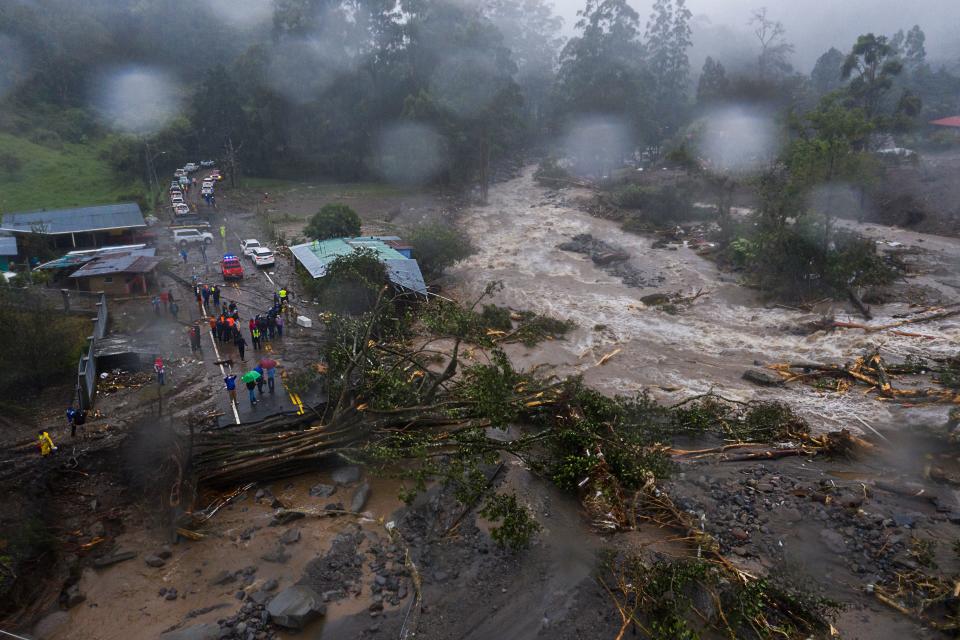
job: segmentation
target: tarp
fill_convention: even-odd
[[[930,122],[930,124],[938,126],[951,127],[960,128],[960,115],[957,116],[949,117],[936,120]]]

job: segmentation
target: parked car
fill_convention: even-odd
[[[170,183],[170,189],[175,189],[179,190],[180,186],[179,180],[175,180]]]
[[[212,195],[214,191],[212,187],[205,187],[201,189],[201,195]]]
[[[190,162],[183,167],[183,169],[188,173],[192,173],[196,171],[200,168],[196,163]]]
[[[204,180],[202,183],[202,187],[213,187],[214,184],[212,180]]]
[[[213,160],[201,160],[200,165],[203,168],[213,167],[215,165],[215,161]]]
[[[274,253],[268,247],[260,247],[254,248],[250,256],[256,266],[260,267],[267,266],[273,266],[275,263]]]
[[[182,203],[180,204],[174,204],[173,207],[175,215],[180,216],[189,215],[191,212],[190,208],[186,203]]]
[[[213,241],[213,234],[209,232],[202,232],[194,228],[189,228],[185,229],[174,229],[173,234],[174,242],[182,247],[191,244],[197,244],[201,243],[209,246]]]
[[[215,170],[215,171],[211,173],[208,177],[209,180],[214,181],[219,181],[223,180],[223,177],[219,170]]]
[[[171,203],[175,205],[178,204],[185,204],[185,203],[181,193],[177,195],[171,195]]]
[[[187,172],[183,169],[179,169],[175,170],[174,175],[175,177],[179,178],[183,178],[187,176]]]
[[[245,256],[252,258],[253,251],[261,246],[258,240],[254,239],[246,239],[240,241],[241,249],[241,253]]]
[[[231,254],[225,254],[221,262],[221,269],[224,280],[235,279],[243,279],[243,268],[238,256]]]

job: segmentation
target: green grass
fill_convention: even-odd
[[[22,167],[11,175],[0,171],[0,212],[6,212],[112,203],[121,198],[143,193],[144,189],[141,182],[127,183],[118,181],[109,165],[99,156],[106,143],[76,144],[65,143],[58,149],[43,146],[6,133],[0,133],[0,154],[12,154],[22,162]]]

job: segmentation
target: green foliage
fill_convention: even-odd
[[[877,36],[872,33],[860,35],[841,67],[841,77],[850,80],[848,90],[852,99],[863,108],[869,118],[873,118],[879,115],[884,96],[893,86],[894,78],[902,72],[903,67],[896,50],[885,36]]]
[[[424,309],[420,316],[421,320],[430,331],[439,335],[458,337],[472,343],[487,347],[503,343],[521,343],[530,348],[543,341],[561,338],[577,326],[571,321],[557,319],[527,311],[515,313],[509,309],[492,304],[485,304],[479,312],[442,299],[434,299]]]
[[[670,225],[695,219],[698,213],[694,207],[690,191],[678,185],[652,188],[631,184],[622,188],[614,194],[614,201],[622,208],[640,211],[629,216],[623,225],[628,231],[639,224],[648,223],[657,226]]]
[[[466,368],[463,374],[464,380],[459,392],[464,399],[474,403],[473,413],[478,417],[488,420],[493,427],[504,429],[519,416],[521,409],[514,400],[513,390],[519,379],[507,357],[501,350],[493,350],[490,364],[478,364]]]
[[[429,279],[434,279],[440,276],[446,268],[471,255],[475,250],[467,236],[462,232],[453,227],[442,224],[419,225],[406,236],[413,248],[413,256],[418,262],[425,276]]]
[[[361,231],[361,220],[357,213],[349,206],[341,203],[333,203],[323,206],[309,221],[303,232],[310,238],[320,241],[336,238],[359,236]]]
[[[514,494],[493,494],[488,499],[479,513],[486,519],[500,524],[491,528],[491,536],[499,545],[510,549],[515,552],[529,547],[533,536],[542,529],[541,525],[533,518],[528,510],[519,504]]]

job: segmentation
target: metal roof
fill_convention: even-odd
[[[145,273],[151,271],[162,262],[159,258],[136,251],[113,253],[96,257],[69,276],[71,278],[77,278],[98,276],[119,273]]]
[[[16,256],[18,253],[16,238],[12,236],[0,235],[0,256]]]
[[[379,259],[385,264],[388,277],[394,284],[414,292],[426,295],[427,289],[416,260],[408,258],[385,243],[383,238],[371,237],[343,238],[321,241],[317,241],[289,247],[292,253],[313,278],[323,277],[326,273],[327,265],[339,256],[350,255],[353,251],[363,248],[375,251]]]
[[[145,221],[138,205],[131,202],[116,204],[42,211],[18,212],[4,214],[0,220],[0,230],[30,233],[35,232],[51,235],[139,227],[146,227]]]
[[[147,247],[144,245],[130,245],[121,247],[108,247],[89,251],[71,252],[61,257],[42,264],[34,268],[34,270],[50,270],[67,269],[79,266],[87,263],[97,258],[114,253],[131,253],[142,256],[154,256],[157,249]]]

